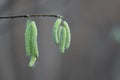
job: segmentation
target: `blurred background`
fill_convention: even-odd
[[[64,16],[64,18],[69,24],[71,31],[72,36],[72,40],[70,48],[66,51],[64,55],[60,54],[59,51],[58,46],[55,45],[52,38],[52,31],[53,25],[56,19],[54,18],[47,18],[49,17],[44,18],[40,17],[36,18],[31,18],[36,21],[38,28],[38,44],[40,55],[34,68],[28,68],[29,59],[25,53],[25,46],[24,37],[26,18],[12,19],[0,19],[0,80],[120,80],[120,0],[0,0],[0,16],[18,15],[31,14],[59,14]]]

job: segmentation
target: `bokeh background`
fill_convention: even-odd
[[[72,39],[71,46],[65,53],[64,55],[60,54],[59,51],[58,46],[55,45],[52,38],[52,31],[53,25],[56,19],[54,18],[47,18],[49,17],[44,18],[40,17],[36,18],[31,18],[36,21],[38,28],[38,43],[40,55],[34,68],[29,68],[28,65],[29,59],[25,54],[25,46],[24,37],[26,18],[12,19],[0,19],[0,80],[120,80],[120,0],[0,0],[0,16],[18,15],[31,14],[58,14],[63,15],[65,20],[69,23],[72,35]]]

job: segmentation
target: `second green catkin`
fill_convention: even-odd
[[[30,47],[31,53],[31,58],[29,63],[29,67],[33,67],[36,61],[36,59],[39,55],[38,47],[37,42],[37,27],[35,21],[31,21],[31,35],[30,33],[31,37]]]
[[[66,36],[66,31],[65,27],[62,27],[61,33],[60,36],[60,41],[59,45],[60,49],[60,52],[63,53],[65,52],[65,48],[66,40],[67,34]]]
[[[71,42],[71,34],[69,26],[67,22],[65,21],[63,21],[63,27],[65,27],[66,31],[66,42],[65,47],[67,50],[70,46]]]
[[[33,56],[38,57],[39,55],[38,47],[37,42],[37,27],[35,21],[32,21],[31,24],[31,56]]]

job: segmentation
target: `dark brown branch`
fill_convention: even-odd
[[[51,17],[62,18],[62,16],[58,15],[45,14],[33,14],[29,15],[24,15],[12,16],[8,16],[0,17],[0,19],[8,19],[21,18],[34,17]]]

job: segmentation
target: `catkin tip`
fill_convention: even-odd
[[[36,57],[32,56],[29,63],[29,67],[34,67],[34,65],[36,61]]]

